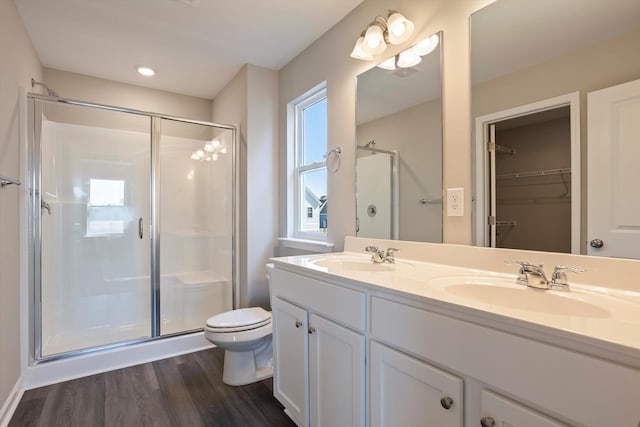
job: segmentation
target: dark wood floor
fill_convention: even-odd
[[[167,426],[186,427],[209,426],[294,426],[293,422],[284,414],[282,406],[273,397],[271,380],[240,387],[227,386],[222,381],[223,351],[216,348],[87,377],[27,391],[26,390],[8,426],[86,427],[109,426],[125,427],[134,426]]]

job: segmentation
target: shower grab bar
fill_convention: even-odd
[[[1,187],[3,187],[7,185],[17,185],[17,186],[21,185],[21,182],[17,179],[11,178],[6,176],[0,175],[0,183]]]

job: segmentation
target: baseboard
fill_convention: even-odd
[[[204,336],[202,332],[143,343],[121,348],[72,357],[67,359],[46,362],[36,365],[27,367],[23,375],[24,379],[23,388],[26,390],[113,370],[149,362],[214,347]]]
[[[2,406],[0,410],[0,427],[6,427],[9,423],[17,407],[24,392],[22,385],[22,376],[17,381],[6,400]]]

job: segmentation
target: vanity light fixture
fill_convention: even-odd
[[[414,66],[420,63],[422,59],[420,55],[419,55],[411,48],[402,52],[398,55],[397,66],[401,68],[409,68]]]
[[[414,24],[399,12],[390,10],[386,18],[378,16],[371,22],[357,40],[351,55],[354,59],[368,60],[372,60],[374,55],[384,52],[388,44],[396,45],[404,42],[410,38],[413,33],[414,28]]]
[[[393,56],[384,61],[377,65],[377,67],[381,68],[386,70],[393,71],[396,69],[396,56]]]
[[[155,70],[149,67],[145,66],[137,66],[136,69],[138,73],[146,77],[150,77],[155,75],[156,74]]]

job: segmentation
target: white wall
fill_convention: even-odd
[[[322,81],[327,81],[328,110],[328,150],[339,146],[343,149],[341,169],[328,177],[328,193],[332,201],[329,205],[328,216],[329,220],[328,239],[336,244],[335,250],[341,250],[344,236],[355,234],[355,76],[371,67],[371,62],[354,60],[349,56],[357,37],[374,17],[391,9],[399,10],[415,22],[415,36],[406,44],[387,50],[379,59],[395,54],[418,40],[438,31],[443,31],[443,57],[444,187],[465,187],[465,217],[444,217],[444,242],[469,244],[471,240],[470,190],[471,178],[470,162],[471,158],[469,111],[470,107],[469,74],[469,33],[468,20],[471,13],[490,3],[490,0],[451,1],[447,0],[367,0],[283,68],[280,72],[279,106],[280,110],[280,163],[286,163],[286,104]],[[286,229],[286,171],[280,167],[280,216],[279,229],[282,237]]]
[[[276,238],[277,206],[277,170],[278,113],[277,109],[278,89],[278,72],[251,65],[246,65],[216,97],[213,102],[213,121],[239,125],[239,133],[237,142],[239,171],[238,212],[239,223],[236,250],[239,254],[239,273],[240,303],[242,307],[259,305],[267,307],[269,303],[268,287],[264,265],[273,254],[274,243]]]
[[[20,177],[20,140],[21,136],[19,100],[20,88],[30,89],[30,78],[41,79],[42,70],[34,49],[12,1],[2,0],[0,4],[0,100],[0,174],[16,178]],[[20,351],[21,346],[20,327],[20,280],[19,275],[20,221],[19,202],[20,192],[24,191],[24,187],[7,186],[0,190],[0,362],[0,425],[3,421],[4,406],[21,376]]]

